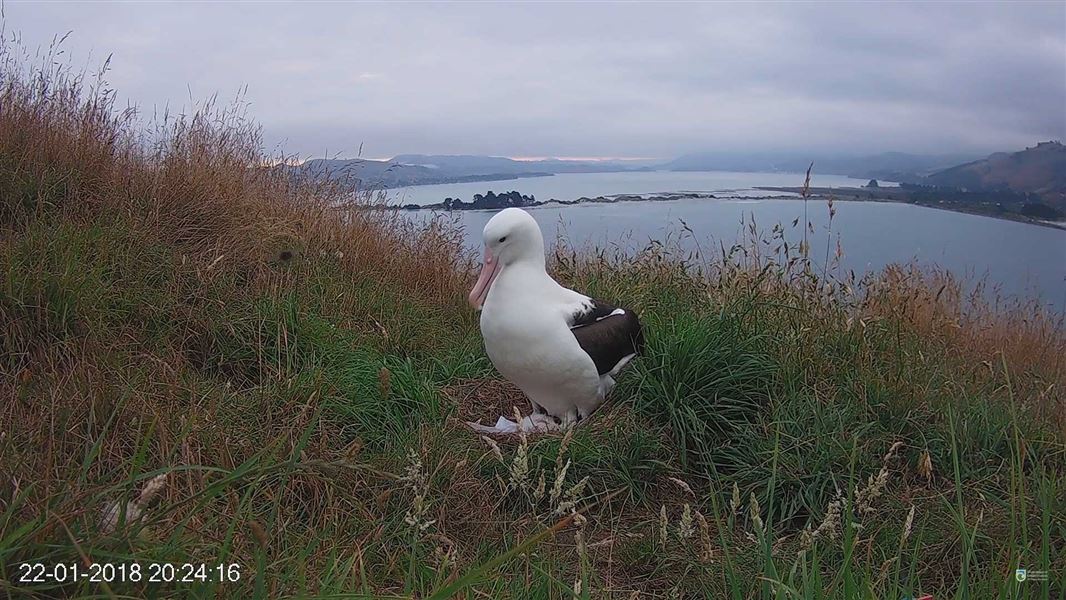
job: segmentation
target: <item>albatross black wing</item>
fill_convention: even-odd
[[[636,314],[631,310],[619,308],[596,300],[591,300],[590,304],[571,315],[570,322],[571,331],[581,347],[593,360],[600,375],[608,374],[624,359],[643,350],[644,341],[640,322]]]

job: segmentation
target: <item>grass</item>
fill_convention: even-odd
[[[648,350],[622,378],[611,403],[570,435],[485,442],[460,423],[474,399],[522,405],[498,380],[481,348],[476,315],[464,305],[472,261],[446,222],[415,225],[392,213],[370,210],[351,186],[292,178],[263,153],[257,128],[230,108],[209,105],[193,116],[163,116],[145,127],[133,113],[114,111],[103,79],[70,72],[52,55],[37,64],[8,44],[0,54],[0,507],[0,596],[616,598],[620,597],[837,598],[1051,598],[1066,588],[1063,391],[1066,347],[1061,318],[1025,304],[991,305],[950,275],[898,266],[862,277],[839,271],[830,254],[787,245],[798,234],[786,225],[714,256],[682,256],[667,242],[628,256],[557,246],[550,268],[560,281],[608,299],[626,298],[643,317]],[[26,564],[93,564],[218,564],[227,581],[25,581]],[[1050,582],[1015,582],[1018,567],[1048,571]]]

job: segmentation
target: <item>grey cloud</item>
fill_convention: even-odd
[[[125,98],[142,106],[182,107],[216,92],[225,98],[247,83],[251,115],[262,123],[269,145],[305,155],[353,155],[361,143],[370,157],[415,152],[593,156],[670,156],[693,150],[942,151],[988,151],[1013,149],[1045,139],[1066,137],[1066,4],[1019,3],[590,4],[7,4],[5,28],[20,31],[27,44],[46,44],[53,34],[74,30],[65,48],[77,60],[114,54],[109,79]]]

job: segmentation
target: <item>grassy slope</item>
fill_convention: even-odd
[[[291,180],[249,166],[263,162],[255,129],[224,110],[161,124],[149,139],[61,71],[26,71],[5,54],[0,109],[0,493],[0,594],[15,595],[283,596],[287,595],[569,597],[580,582],[581,596],[895,598],[935,592],[938,597],[1048,597],[1066,572],[1064,555],[1063,362],[1066,346],[1061,327],[1024,307],[995,311],[968,302],[949,278],[893,269],[863,281],[826,278],[801,255],[781,266],[758,256],[758,241],[697,273],[679,257],[654,246],[632,259],[559,251],[551,268],[561,280],[605,298],[629,298],[647,325],[648,351],[623,378],[611,404],[566,439],[500,440],[498,449],[467,432],[457,417],[497,379],[480,347],[475,316],[463,303],[469,267],[448,227],[417,228],[386,214],[334,208],[349,190]],[[30,584],[19,581],[21,562],[68,563],[88,559],[98,562],[239,563],[240,580],[223,584]],[[1015,584],[1012,571],[1019,565],[1052,572],[1051,584]],[[101,511],[134,498],[149,486],[142,503],[106,526]]]

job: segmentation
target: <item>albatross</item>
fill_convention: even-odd
[[[639,319],[633,311],[603,302],[560,285],[546,272],[544,239],[540,228],[529,213],[519,208],[506,208],[492,217],[483,230],[484,256],[482,270],[469,296],[470,305],[481,311],[480,326],[487,354],[497,370],[525,393],[532,404],[533,415],[523,420],[545,430],[558,428],[551,418],[559,419],[563,428],[587,417],[602,403],[615,384],[615,378],[624,366],[642,351],[644,342]],[[496,428],[474,427],[486,431],[500,431],[503,424],[517,425],[501,417]]]

